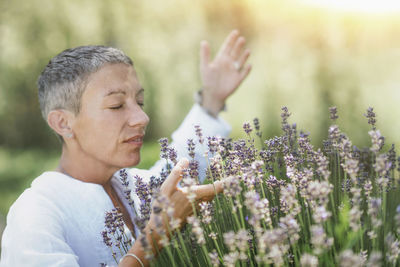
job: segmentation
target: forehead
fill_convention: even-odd
[[[110,95],[110,93],[118,91],[123,91],[126,93],[135,93],[142,89],[133,66],[121,63],[117,64],[107,64],[102,67],[96,72],[89,75],[85,90],[84,95],[96,95],[104,97]]]

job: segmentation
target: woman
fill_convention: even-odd
[[[125,198],[118,170],[139,164],[140,150],[149,119],[142,109],[144,101],[144,90],[138,80],[132,61],[121,51],[113,48],[100,46],[86,46],[66,50],[52,59],[38,78],[39,96],[42,113],[49,126],[62,139],[62,151],[59,164],[55,171],[45,172],[34,180],[31,187],[24,192],[9,210],[7,225],[3,236],[1,266],[97,266],[101,263],[115,264],[109,249],[103,244],[100,233],[104,226],[104,213],[117,206],[121,211],[127,231],[133,238],[142,235],[153,247],[160,238],[156,232],[153,213],[143,231],[139,232],[133,221],[134,217]],[[215,59],[210,61],[210,49],[206,42],[201,43],[201,72],[203,88],[201,101],[193,107],[178,130],[173,135],[173,143],[180,156],[185,156],[185,142],[193,131],[193,124],[201,124],[206,135],[227,134],[229,130],[226,124],[217,117],[227,97],[231,95],[250,71],[250,66],[244,66],[249,54],[249,50],[243,50],[245,39],[234,30],[226,39]],[[183,170],[188,164],[187,159],[181,159],[161,187],[161,194],[168,198],[172,206],[180,206],[174,212],[174,217],[183,221],[193,210],[185,194],[177,186]],[[120,266],[139,266],[148,265],[141,242],[136,241],[120,262]],[[217,182],[213,185],[200,185],[195,188],[196,200],[211,200],[216,192],[222,192],[222,183]],[[164,163],[160,161],[149,171],[134,169],[129,170],[130,187],[134,182],[134,174],[145,178],[159,173]]]

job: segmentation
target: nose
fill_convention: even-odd
[[[148,116],[140,106],[136,104],[135,106],[130,109],[129,114],[128,125],[132,127],[136,127],[138,126],[143,128],[144,129],[148,125],[149,121],[150,120]]]

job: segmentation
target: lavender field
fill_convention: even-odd
[[[400,244],[399,239],[400,229],[399,162],[394,145],[385,144],[385,138],[376,127],[376,116],[372,108],[368,108],[364,115],[371,129],[366,133],[370,139],[370,147],[357,148],[335,122],[339,119],[336,107],[330,108],[331,126],[327,129],[328,137],[318,149],[314,148],[307,133],[298,130],[296,124],[290,122],[290,111],[283,106],[281,116],[282,134],[264,141],[258,120],[242,125],[247,138],[235,140],[212,137],[204,140],[199,130],[197,141],[188,140],[188,151],[192,151],[195,144],[207,146],[208,154],[211,158],[207,175],[209,181],[222,180],[224,185],[224,193],[210,202],[192,203],[194,211],[183,231],[178,230],[179,222],[170,217],[169,231],[174,237],[169,241],[162,225],[162,213],[172,217],[173,209],[165,198],[159,199],[157,189],[163,178],[155,178],[148,185],[139,178],[136,182],[137,193],[142,203],[140,213],[144,222],[148,219],[150,210],[158,210],[160,227],[157,231],[166,237],[161,241],[164,248],[153,262],[154,266],[343,266],[395,266],[399,265]],[[197,166],[193,158],[181,184],[191,200],[191,188],[197,184]],[[103,234],[111,249],[115,248],[115,240],[109,239],[108,232],[119,227],[111,227],[113,221],[118,226],[118,216],[110,214],[106,221],[109,227]],[[168,151],[163,138],[162,151]],[[169,160],[172,165],[176,158],[170,156]],[[117,242],[120,251],[123,243]],[[165,153],[164,158],[175,153]],[[150,245],[143,240],[145,247]],[[150,251],[148,257],[153,258]]]

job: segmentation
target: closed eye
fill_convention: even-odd
[[[116,110],[122,108],[123,107],[122,103],[121,105],[115,106],[110,107],[110,109]]]

